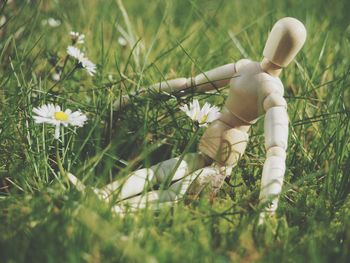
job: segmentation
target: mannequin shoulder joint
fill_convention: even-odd
[[[263,107],[265,111],[265,113],[269,109],[273,107],[282,107],[287,108],[287,103],[286,101],[281,94],[275,93],[271,93],[266,97],[265,98],[263,102]]]

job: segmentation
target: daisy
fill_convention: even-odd
[[[205,126],[209,123],[219,118],[220,115],[219,108],[215,106],[211,106],[210,104],[206,102],[201,110],[200,105],[197,99],[193,100],[189,105],[185,105],[179,108],[186,113],[186,115],[194,121],[198,123],[200,127]]]
[[[51,18],[47,18],[49,19],[45,19],[41,21],[41,22],[43,26],[48,25],[51,27],[57,27],[61,25],[61,21],[57,19]]]
[[[61,80],[60,79],[60,74],[56,73],[52,74],[51,78],[52,76],[52,80],[57,81]]]
[[[51,18],[50,17],[47,21],[48,25],[52,27],[57,27],[61,25],[61,21],[57,19]]]
[[[83,34],[78,33],[80,32],[75,32],[71,31],[70,34],[70,36],[72,40],[73,44],[84,44],[85,40],[85,35]]]
[[[78,48],[73,46],[69,46],[68,45],[67,50],[68,55],[74,58],[80,62],[84,57],[84,53]]]
[[[124,38],[120,36],[119,38],[118,36],[118,41],[119,45],[121,45],[123,47],[127,46],[127,40]]]
[[[7,20],[5,16],[3,15],[1,16],[0,17],[0,27],[1,27],[5,24]]]
[[[96,65],[88,59],[85,56],[80,62],[83,68],[85,68],[85,69],[90,76],[93,76],[96,72]]]
[[[55,139],[58,139],[60,135],[60,126],[61,124],[66,127],[69,125],[75,126],[82,127],[87,120],[87,117],[79,111],[72,112],[69,108],[64,111],[63,112],[59,106],[52,104],[42,105],[42,106],[38,108],[34,108],[33,111],[37,116],[33,116],[35,123],[46,123],[51,124],[55,126]]]
[[[72,46],[68,46],[67,49],[67,51],[68,55],[76,59],[80,65],[84,68],[90,76],[93,76],[96,72],[96,65],[87,58],[86,58],[84,54],[81,50],[76,47]]]

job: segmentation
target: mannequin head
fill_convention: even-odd
[[[263,69],[269,73],[271,72],[273,76],[274,75],[278,75],[282,68],[287,66],[295,57],[302,47],[305,42],[306,38],[306,30],[303,24],[298,20],[294,18],[289,17],[285,17],[277,21],[273,27],[270,33],[268,38],[263,52],[264,58],[262,65]]]

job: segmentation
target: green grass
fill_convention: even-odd
[[[0,28],[0,257],[1,262],[302,262],[349,262],[350,258],[350,140],[349,136],[350,122],[350,36],[349,1],[319,1],[315,0],[279,1],[178,0],[126,1],[105,0],[49,1],[27,1],[15,0],[6,5],[3,0],[0,5],[0,14],[6,16],[8,22]],[[52,127],[35,124],[32,117],[32,108],[51,102],[74,110],[79,109],[88,114],[88,124],[76,130],[65,129],[63,140],[59,145],[64,167],[91,186],[101,186],[134,170],[181,154],[194,134],[192,124],[179,110],[180,103],[190,101],[192,96],[183,98],[151,96],[134,100],[132,106],[119,113],[113,111],[112,105],[119,95],[136,90],[140,87],[168,78],[195,75],[201,72],[242,58],[247,54],[251,59],[261,60],[266,37],[274,22],[284,16],[293,16],[304,22],[308,32],[306,44],[296,59],[282,74],[291,125],[284,190],[276,219],[268,221],[266,227],[256,227],[258,212],[257,203],[264,156],[263,119],[254,126],[247,152],[232,173],[230,181],[235,187],[225,185],[214,203],[210,204],[206,197],[188,205],[181,203],[172,208],[165,208],[156,213],[145,210],[121,218],[112,213],[109,205],[98,200],[91,191],[82,195],[69,185],[57,167]],[[58,83],[52,80],[52,74],[63,65],[71,29],[86,34],[86,55],[99,66],[95,77],[90,77],[82,70],[77,70]],[[222,106],[227,93],[225,89],[214,94],[195,94],[197,98]],[[123,47],[118,44],[121,27],[130,36],[131,46]],[[63,23],[57,28],[42,25],[42,20],[50,17],[58,19]],[[64,75],[74,67],[72,61],[67,62]],[[238,47],[231,39],[229,32],[233,33],[242,48]],[[194,144],[190,151],[197,150]],[[197,144],[200,134],[195,139]]]

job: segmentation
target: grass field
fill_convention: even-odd
[[[298,0],[294,1],[164,0],[141,1],[133,0],[87,0],[63,1],[5,0],[0,2],[0,109],[0,262],[350,262],[350,74],[350,1]],[[192,122],[178,109],[181,104],[192,101],[192,95],[182,98],[154,95],[134,99],[133,105],[120,112],[113,111],[113,103],[120,95],[161,80],[192,75],[247,57],[260,61],[268,33],[275,21],[284,16],[294,16],[304,23],[308,32],[306,44],[295,60],[282,74],[290,121],[286,177],[277,216],[261,227],[257,227],[259,187],[265,155],[262,119],[253,127],[247,153],[233,170],[229,185],[225,185],[212,205],[205,196],[189,205],[181,204],[155,212],[144,210],[121,217],[112,213],[108,204],[99,200],[89,189],[84,193],[78,192],[59,171],[56,159],[57,146],[61,155],[63,167],[91,186],[102,186],[135,170],[181,154],[192,139],[196,142],[188,148],[194,152],[201,132],[195,135]],[[34,124],[33,109],[47,103],[54,103],[73,110],[80,110],[88,116],[88,122],[83,128],[65,129],[60,142],[54,139],[52,126]],[[73,29],[86,35],[84,47],[89,59],[98,65],[95,76],[90,76],[82,69],[76,69],[66,50],[71,41],[69,34]],[[222,106],[227,94],[227,88],[215,93],[195,95],[199,100]]]

